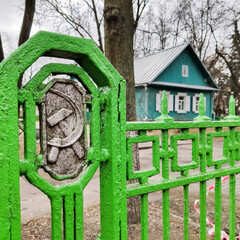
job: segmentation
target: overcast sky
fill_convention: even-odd
[[[2,39],[4,50],[5,58],[10,54],[17,48],[18,40],[20,32],[24,11],[24,4],[25,0],[0,0],[0,31]],[[39,60],[34,64],[33,64],[30,70],[26,72],[26,76],[32,72],[37,72],[40,67],[42,67],[43,63]],[[31,35],[35,34],[37,31],[42,30],[47,30],[42,26],[41,25],[41,29],[35,24],[33,24],[31,31]],[[22,8],[21,6],[22,3]]]
[[[0,31],[2,38],[5,54],[7,55],[11,52],[17,47],[18,39],[22,22],[23,17],[24,1],[25,0],[0,0]],[[38,31],[40,29],[35,25],[34,24],[31,31],[31,35],[32,35]],[[22,8],[21,6],[22,3]]]
[[[19,7],[19,4],[24,1],[8,0],[0,0],[0,32],[8,34],[10,36],[17,36],[19,33],[21,25],[22,15],[22,11]]]

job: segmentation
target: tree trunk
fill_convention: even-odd
[[[133,11],[132,0],[105,0],[104,11],[104,25],[105,55],[121,75],[123,76],[127,83],[126,94],[127,97],[126,102],[126,107],[127,111],[126,115],[127,121],[136,121],[135,87],[134,78],[134,53],[133,49],[134,25]],[[128,223],[135,223],[140,222],[140,202],[139,197],[136,197],[128,199]],[[137,146],[133,146],[133,164],[135,165],[135,169],[139,171],[139,163],[138,150]],[[132,133],[126,133],[130,136]]]
[[[4,54],[2,42],[1,37],[1,33],[0,36],[0,64],[4,58]]]
[[[36,4],[35,0],[25,0],[25,10],[22,25],[20,34],[18,44],[18,46],[22,45],[23,43],[29,39],[30,34],[33,21],[35,10],[35,4]],[[21,76],[18,82],[18,88],[20,89],[22,86],[22,76]]]
[[[104,26],[105,54],[108,59],[127,82],[127,117],[126,115],[128,121],[135,121],[136,119],[135,89],[134,78],[134,68],[133,64],[134,58],[133,44],[134,30],[134,24],[133,13],[132,0],[127,0],[123,1],[119,0],[105,0],[104,13]]]

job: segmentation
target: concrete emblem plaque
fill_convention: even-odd
[[[87,150],[87,145],[85,135],[85,91],[77,82],[66,79],[54,79],[50,88],[46,90],[45,98],[41,106],[41,144],[44,157],[44,167],[54,178],[63,179],[76,176],[82,169],[86,160]]]

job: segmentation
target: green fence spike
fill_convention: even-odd
[[[203,93],[200,94],[199,105],[199,116],[195,118],[194,117],[194,121],[211,121],[211,118],[207,117],[205,114],[205,102]]]
[[[205,116],[205,105],[204,100],[204,96],[201,92],[199,102],[199,116]]]
[[[229,101],[229,115],[235,115],[235,100],[232,94]]]
[[[162,95],[161,102],[161,116],[157,117],[156,120],[158,122],[173,122],[174,120],[173,118],[168,115],[168,98],[165,90],[164,90]]]
[[[232,94],[229,101],[229,115],[224,118],[224,120],[240,120],[239,116],[236,116],[235,113],[235,100]]]
[[[161,102],[161,111],[162,115],[168,115],[168,100],[167,95],[165,90],[164,90],[162,95]]]

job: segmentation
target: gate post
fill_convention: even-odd
[[[108,161],[104,162],[100,165],[100,182],[101,222],[101,240],[110,240],[127,239],[127,208],[126,185],[126,111],[126,84],[123,78],[117,87],[110,88],[106,98],[102,104],[104,107],[101,115],[102,127],[102,132],[103,148],[108,150],[109,154],[109,158]]]
[[[9,80],[12,76],[5,71],[1,71],[4,64],[4,61],[0,66],[0,73],[1,77],[0,88],[0,205],[0,240],[15,239],[21,239],[20,201],[19,178],[19,158],[18,135],[18,92],[17,83]]]

